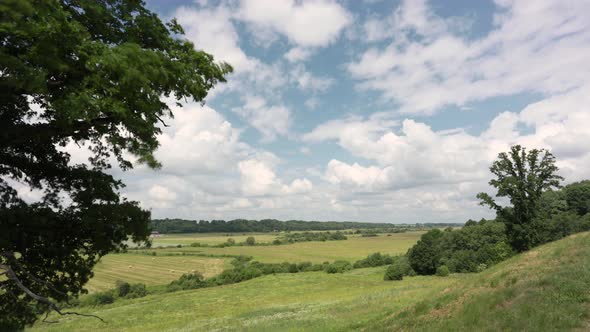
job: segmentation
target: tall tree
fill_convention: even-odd
[[[481,200],[481,205],[487,206],[497,211],[498,219],[506,223],[507,234],[514,249],[520,251],[527,250],[536,244],[536,233],[533,221],[538,209],[542,194],[549,189],[560,186],[560,181],[564,179],[557,174],[558,168],[555,164],[555,157],[549,152],[543,149],[535,149],[528,151],[519,145],[514,145],[508,153],[500,153],[490,168],[495,177],[488,183],[498,190],[495,196],[509,198],[510,206],[501,206],[496,200],[486,193],[480,193],[476,196]]]
[[[112,157],[123,171],[132,168],[134,163],[144,163],[153,168],[160,166],[153,154],[158,145],[157,137],[166,118],[173,115],[161,97],[203,101],[210,89],[225,78],[232,68],[224,63],[215,63],[211,55],[195,49],[193,44],[180,38],[184,31],[175,20],[164,23],[139,0],[3,0],[0,6],[0,330],[18,329],[35,321],[39,314],[53,310],[64,313],[57,304],[79,294],[92,274],[92,268],[101,256],[123,247],[129,236],[136,241],[146,240],[149,212],[141,209],[138,203],[121,198],[119,191],[124,184],[109,174]],[[91,154],[88,163],[74,164],[64,148],[69,142],[88,146]],[[38,190],[41,197],[36,201],[24,201],[22,188]]]

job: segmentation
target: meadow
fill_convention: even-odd
[[[226,255],[245,255],[254,257],[254,260],[267,263],[294,262],[301,262],[308,261],[314,263],[321,263],[326,261],[345,260],[352,262],[364,258],[368,255],[377,252],[394,255],[403,254],[416,242],[424,232],[420,231],[411,231],[403,233],[394,233],[389,236],[383,234],[373,237],[364,237],[357,235],[347,235],[349,240],[335,241],[313,241],[282,245],[256,246],[234,246],[222,248],[206,247],[193,247],[187,246],[179,248],[171,248],[159,249],[157,253],[166,254],[177,254]],[[192,242],[202,242],[208,236],[194,236]],[[139,252],[148,253],[154,250],[140,250]],[[253,235],[258,243],[258,236]],[[235,236],[229,236],[233,238],[237,240]]]
[[[110,254],[103,257],[94,269],[94,277],[90,280],[86,286],[90,293],[107,290],[113,288],[117,280],[123,280],[132,283],[143,283],[148,286],[164,284],[179,278],[182,274],[194,271],[198,271],[206,277],[210,277],[218,274],[228,267],[228,258],[222,258],[205,257],[193,256],[152,256],[120,253],[122,254]]]
[[[162,234],[161,236],[152,238],[152,247],[163,247],[173,245],[189,245],[196,242],[203,244],[212,245],[220,244],[226,242],[230,237],[237,242],[245,242],[248,237],[253,236],[255,237],[258,243],[270,243],[278,237],[279,233],[186,233],[184,234]]]
[[[222,248],[200,247],[190,247],[189,244],[196,242],[212,245],[226,242],[229,237],[239,241],[253,235],[260,242],[273,241],[279,235],[266,233],[244,235],[238,234],[167,234],[155,238],[153,242],[171,246],[184,245],[179,248],[155,248],[143,250],[131,250],[127,253],[110,254],[103,257],[94,269],[95,275],[86,286],[90,293],[112,289],[118,279],[132,283],[143,283],[149,286],[164,284],[179,278],[184,273],[196,271],[207,277],[213,276],[228,268],[231,256],[242,255],[253,256],[255,260],[267,263],[288,262],[292,263],[308,261],[314,263],[321,263],[326,261],[345,260],[353,262],[376,252],[395,255],[405,253],[419,238],[423,231],[414,232],[395,233],[388,236],[381,234],[375,237],[362,237],[358,235],[348,235],[348,240],[319,242],[315,241],[281,245],[255,246],[237,246]]]
[[[55,324],[38,323],[30,330],[57,331],[179,331],[230,330],[253,331],[343,331],[362,330],[373,331],[408,330],[439,331],[443,330],[482,331],[515,330],[544,331],[570,329],[584,330],[590,327],[590,233],[581,233],[537,248],[509,259],[478,274],[453,274],[447,277],[427,276],[407,277],[400,281],[383,281],[384,267],[357,269],[341,274],[328,274],[321,272],[270,275],[231,285],[171,293],[150,295],[140,299],[121,300],[109,305],[79,308],[80,312],[98,315],[104,319],[105,323],[92,318],[71,316],[61,317],[51,314],[49,318],[60,320]]]

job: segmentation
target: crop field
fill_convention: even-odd
[[[318,241],[302,242],[292,244],[265,246],[235,246],[222,248],[200,247],[190,247],[161,249],[157,252],[168,253],[195,253],[211,255],[244,255],[253,256],[256,261],[272,263],[285,262],[299,262],[308,261],[314,263],[321,263],[325,261],[344,260],[352,262],[364,258],[368,255],[377,252],[385,254],[404,254],[420,237],[425,232],[416,231],[412,232],[395,233],[388,237],[384,234],[374,237],[348,236],[348,240],[322,242]],[[258,237],[254,236],[257,241]]]
[[[585,295],[590,285],[590,233],[584,233],[545,245],[514,257],[480,273],[474,274],[455,274],[445,277],[428,276],[406,277],[400,281],[382,281],[385,267],[357,269],[341,274],[328,274],[320,272],[269,275],[232,285],[152,295],[137,299],[125,299],[104,306],[75,308],[82,313],[97,315],[104,319],[105,324],[94,318],[74,316],[59,317],[52,313],[49,318],[60,320],[55,324],[38,323],[30,330],[39,331],[194,331],[218,330],[263,331],[351,331],[355,330],[378,331],[474,331],[525,330],[529,331],[556,330],[586,330],[590,324],[590,298]]]
[[[152,256],[132,254],[111,254],[102,258],[100,262],[95,266],[94,271],[95,275],[86,286],[89,292],[101,291],[113,288],[117,280],[121,280],[133,283],[143,283],[147,285],[154,285],[163,284],[179,278],[182,274],[197,271],[201,273],[206,277],[211,277],[221,272],[228,264],[228,259],[191,256]]]
[[[191,247],[185,246],[181,248],[151,249],[136,252],[132,250],[128,253],[110,254],[102,258],[101,262],[94,268],[95,275],[86,286],[90,293],[102,291],[113,288],[116,281],[121,280],[133,283],[141,282],[147,285],[155,285],[164,284],[176,279],[183,274],[194,270],[200,272],[206,277],[214,276],[229,266],[230,257],[225,257],[221,255],[244,255],[253,256],[255,260],[263,262],[298,262],[309,261],[315,263],[321,263],[325,261],[346,260],[352,262],[364,258],[368,255],[377,252],[385,254],[402,254],[417,241],[423,232],[407,232],[405,233],[395,233],[390,236],[382,234],[376,237],[348,236],[348,240],[319,242],[319,241],[304,242],[274,246],[238,246],[222,248],[200,247]],[[225,242],[228,237],[224,235],[184,234],[180,235],[165,235],[156,239],[170,241],[168,245],[194,242],[215,244]],[[266,241],[277,236],[267,233],[247,235]],[[241,234],[236,234],[229,236],[239,242]],[[214,257],[204,257],[196,255],[210,255]],[[152,252],[156,252],[156,256],[151,256]]]
[[[214,245],[224,243],[230,238],[231,238],[237,242],[245,242],[246,238],[253,235],[258,243],[270,243],[280,235],[277,233],[188,233],[186,234],[164,234],[158,237],[154,237],[152,240],[153,247],[176,245],[189,245],[196,242],[203,244]]]

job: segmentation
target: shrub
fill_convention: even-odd
[[[436,271],[436,275],[441,277],[445,277],[449,275],[450,273],[449,269],[446,265],[442,265],[438,267]]]
[[[194,273],[184,274],[178,279],[170,283],[167,288],[171,291],[174,290],[181,290],[194,289],[201,288],[206,286],[203,275],[197,272]]]
[[[404,273],[399,264],[393,264],[388,267],[386,271],[384,276],[384,280],[402,280],[404,275]]]
[[[97,305],[101,305],[113,303],[115,300],[114,296],[112,291],[105,291],[107,292],[102,292],[90,295],[88,299],[88,304],[96,306]]]
[[[256,244],[255,238],[251,236],[247,238],[245,242],[246,244],[247,245],[252,246]]]
[[[411,266],[418,274],[427,275],[435,273],[438,263],[441,257],[440,244],[443,233],[438,229],[433,229],[422,235],[420,240],[408,251],[408,258]]]
[[[195,243],[191,243],[190,246],[193,247],[201,247],[201,243],[197,242],[193,242]]]
[[[119,280],[115,282],[115,289],[117,296],[121,297],[125,297],[129,292],[131,287],[129,283]]]
[[[228,238],[226,241],[226,245],[228,246],[232,246],[236,244],[235,240],[232,238]]]
[[[135,284],[131,284],[130,287],[128,294],[124,297],[129,298],[138,298],[146,296],[148,293],[145,284],[141,283],[137,283]]]
[[[338,260],[340,261],[336,261],[333,263],[328,265],[325,269],[326,272],[331,274],[336,273],[342,273],[346,271],[350,270],[353,268],[350,262],[346,261]]]

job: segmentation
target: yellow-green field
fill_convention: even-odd
[[[423,232],[417,231],[415,232],[395,233],[390,236],[383,234],[373,237],[348,236],[348,240],[318,242],[320,241],[302,242],[284,245],[262,246],[235,246],[222,248],[200,247],[190,247],[161,249],[157,252],[168,253],[197,253],[213,255],[244,255],[253,256],[254,260],[271,263],[284,262],[300,262],[307,261],[315,263],[321,263],[325,261],[346,260],[353,262],[378,251],[384,254],[404,254],[419,239]]]
[[[153,247],[176,245],[189,245],[196,242],[203,244],[213,245],[225,243],[230,237],[238,243],[243,242],[250,236],[254,236],[258,243],[270,243],[279,236],[279,233],[188,233],[184,234],[162,234],[161,236],[152,238],[152,243]]]
[[[102,258],[100,262],[95,266],[94,271],[95,275],[86,286],[89,292],[101,291],[113,288],[116,281],[121,280],[133,283],[143,283],[147,285],[155,285],[168,283],[173,280],[178,279],[182,274],[197,271],[201,273],[206,277],[210,277],[220,273],[227,266],[228,259],[191,256],[152,256],[132,254],[111,254]]]
[[[238,246],[222,248],[198,247],[190,247],[142,250],[138,252],[132,250],[125,254],[111,254],[103,257],[94,269],[95,275],[86,286],[90,293],[113,288],[116,281],[121,280],[133,283],[141,282],[147,285],[154,285],[165,284],[180,277],[184,273],[190,272],[194,270],[201,273],[206,277],[214,276],[229,266],[231,258],[215,257],[200,257],[193,254],[220,255],[244,255],[253,256],[255,260],[263,262],[298,262],[309,261],[315,263],[321,263],[325,261],[346,260],[352,262],[364,258],[368,255],[377,252],[392,254],[403,254],[417,241],[423,232],[393,233],[390,237],[383,234],[375,237],[348,236],[349,240],[318,242],[304,242],[274,246]],[[165,235],[156,239],[165,239],[169,244],[192,243],[197,242],[215,244],[225,242],[228,237],[223,235],[183,234],[181,235]],[[253,234],[245,236],[234,234],[230,237],[239,241],[240,237],[254,236],[257,241],[270,241],[278,235],[268,234]],[[156,251],[156,256],[146,255]],[[187,256],[180,256],[183,252]]]
[[[105,306],[76,308],[81,313],[100,315],[106,323],[93,318],[74,316],[59,317],[55,314],[50,314],[50,319],[60,321],[55,324],[36,323],[32,331],[235,331],[476,331],[538,331],[587,330],[590,325],[590,233],[584,233],[551,243],[514,257],[478,274],[457,274],[446,277],[407,277],[400,281],[383,281],[384,267],[352,270],[343,274],[328,274],[321,272],[270,275],[231,285],[170,293],[150,295],[143,298],[128,300],[123,299]]]

